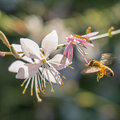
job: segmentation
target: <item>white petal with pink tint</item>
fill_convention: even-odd
[[[20,67],[22,67],[25,63],[21,61],[18,60],[14,62],[9,66],[8,71],[17,73]]]
[[[58,54],[56,55],[51,59],[48,61],[56,70],[60,70],[65,68],[69,65],[71,64],[66,57],[61,54]]]
[[[17,79],[24,79],[31,78],[38,73],[39,69],[39,68],[41,64],[26,64],[20,68],[16,76]]]
[[[56,31],[54,30],[46,36],[43,40],[42,43],[42,47],[45,53],[46,58],[47,57],[55,50],[56,50],[58,43],[58,36]]]
[[[20,41],[22,50],[25,54],[27,57],[39,59],[41,60],[40,54],[41,54],[39,47],[40,46],[36,45],[38,44],[33,41],[27,38],[21,38]]]
[[[12,44],[12,45],[17,52],[22,52],[21,45],[17,44]]]

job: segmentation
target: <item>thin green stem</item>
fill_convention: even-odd
[[[10,55],[14,55],[13,54],[12,52],[0,52],[0,54]],[[24,52],[18,52],[18,54],[19,54]]]
[[[109,33],[103,33],[105,34],[98,35],[90,38],[90,40],[93,40],[91,41],[96,40],[103,38],[108,37],[109,37]],[[111,33],[112,37],[114,35],[116,35],[120,33],[120,29],[119,29],[117,30],[116,30],[112,32]],[[59,49],[66,46],[66,43],[62,44],[59,44],[57,47],[57,49]],[[13,55],[13,52],[0,52],[1,53],[5,54],[6,55]],[[24,52],[17,52],[19,54]],[[40,47],[40,49],[41,49],[41,48]]]
[[[90,38],[90,40],[93,40],[91,41],[96,40],[103,38],[108,37],[109,37],[109,33],[103,33],[105,34],[98,35]],[[112,37],[114,35],[120,34],[120,29],[116,30],[112,32],[111,33]],[[62,44],[59,44],[57,48],[58,49],[66,46],[66,43]]]
[[[95,40],[107,37],[109,36],[109,33],[103,33],[105,34],[98,35],[90,38],[90,40]],[[120,29],[119,29],[117,30],[116,30],[112,32],[111,33],[112,36],[120,33]]]

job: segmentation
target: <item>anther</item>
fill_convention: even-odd
[[[31,96],[33,96],[33,89],[31,87]]]
[[[25,95],[26,89],[25,87],[22,93],[23,95],[24,93]]]

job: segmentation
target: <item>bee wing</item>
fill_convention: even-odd
[[[110,65],[115,58],[115,56],[113,54],[109,53],[105,53],[101,55],[101,57],[100,62],[105,65]]]
[[[94,67],[89,67],[84,69],[83,69],[81,73],[84,74],[94,73],[100,71],[101,69],[102,68]]]

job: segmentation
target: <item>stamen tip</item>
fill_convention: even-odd
[[[52,87],[51,92],[54,93],[54,89]]]
[[[25,94],[26,90],[26,88],[25,88],[22,93],[23,94]]]
[[[31,96],[33,96],[33,89],[31,87]]]
[[[39,97],[38,102],[42,102],[42,99],[40,98]]]

